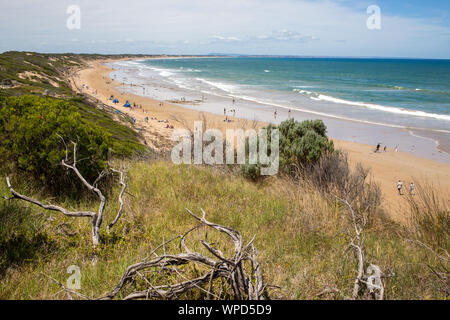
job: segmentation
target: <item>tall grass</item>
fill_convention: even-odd
[[[410,208],[409,222],[411,232],[415,238],[434,249],[450,251],[450,194],[442,194],[442,192],[438,192],[436,188],[429,184],[418,184],[414,195],[408,195],[408,201]]]
[[[113,229],[111,234],[102,233],[102,244],[95,250],[91,248],[89,219],[68,218],[55,213],[47,212],[25,203],[0,201],[2,217],[1,243],[11,243],[15,233],[24,235],[21,246],[7,246],[8,256],[1,255],[3,270],[0,274],[0,299],[66,299],[67,297],[48,275],[64,284],[69,275],[66,268],[75,264],[81,268],[81,293],[90,297],[97,297],[106,293],[116,285],[127,266],[140,261],[162,242],[182,233],[195,225],[195,221],[185,212],[185,207],[197,214],[202,207],[206,212],[208,220],[235,228],[241,232],[245,241],[256,235],[255,242],[265,282],[281,287],[270,291],[272,298],[291,299],[312,299],[327,286],[338,288],[344,295],[328,295],[320,298],[338,299],[350,294],[356,266],[354,259],[346,249],[348,242],[347,230],[348,222],[341,206],[326,198],[311,185],[299,185],[291,180],[280,177],[271,177],[259,183],[251,183],[238,175],[208,167],[177,165],[162,161],[150,163],[139,162],[132,164],[128,177],[128,193],[123,217]],[[443,298],[443,294],[436,286],[438,279],[430,273],[424,263],[432,258],[405,240],[399,231],[401,227],[388,220],[372,224],[366,234],[366,250],[371,260],[388,273],[393,272],[396,276],[385,279],[387,299]],[[192,250],[202,250],[198,240],[208,236],[208,240],[222,246],[225,252],[228,245],[221,236],[213,232],[203,229],[191,235],[187,242]],[[112,220],[118,207],[117,197],[119,185],[108,192],[104,226]],[[95,210],[97,202],[81,203],[68,199],[59,204],[68,207]],[[26,183],[17,190],[41,198],[37,189],[27,188]],[[159,249],[174,253],[180,250],[175,244]],[[203,298],[200,290],[195,291],[186,298]],[[8,195],[3,180],[0,184],[0,194]],[[186,276],[195,274],[196,270],[187,269]],[[45,241],[33,239],[40,233]]]

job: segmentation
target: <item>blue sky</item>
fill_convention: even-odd
[[[111,0],[107,1],[85,0],[22,0],[18,1],[0,0],[0,51],[17,50],[48,52],[125,53],[207,54],[212,52],[250,54],[328,56],[405,57],[430,58],[450,58],[450,1],[446,0],[300,0],[132,0]],[[366,25],[368,15],[366,11],[371,4],[381,8],[381,30],[369,30]],[[69,15],[66,11],[70,5],[78,5],[81,11],[81,28],[69,30],[66,25]]]

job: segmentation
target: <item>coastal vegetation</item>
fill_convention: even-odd
[[[215,272],[188,259],[134,273],[122,284],[129,267],[156,257],[174,256],[189,251],[230,266],[235,262],[223,257],[236,257],[235,240],[220,228],[226,228],[233,235],[238,232],[243,245],[242,275],[251,282],[260,283],[254,267],[257,260],[265,286],[258,291],[266,299],[380,299],[378,288],[373,292],[367,284],[370,280],[369,268],[379,268],[384,299],[446,299],[449,295],[449,237],[450,229],[448,195],[438,193],[432,186],[417,186],[416,196],[409,196],[409,208],[402,213],[408,218],[405,224],[395,223],[380,205],[383,200],[380,190],[370,179],[370,168],[349,164],[346,154],[336,149],[326,135],[326,128],[322,121],[297,122],[292,120],[280,124],[280,174],[259,180],[257,167],[185,165],[175,165],[162,157],[145,157],[151,150],[139,142],[139,135],[129,123],[115,121],[113,114],[99,108],[85,97],[72,92],[63,76],[91,59],[110,58],[94,55],[46,55],[10,52],[0,55],[0,73],[2,84],[0,95],[0,154],[1,158],[0,201],[0,299],[48,299],[125,298],[136,292],[153,292],[152,287],[183,283]],[[77,149],[78,169],[89,185],[98,187],[105,199],[103,227],[99,226],[99,242],[92,246],[93,223],[88,219],[70,217],[56,210],[50,211],[14,195],[3,177],[8,176],[15,192],[39,201],[86,212],[98,212],[99,199],[67,164],[73,159]],[[170,295],[152,296],[153,298],[222,299],[240,298],[232,282],[219,277],[192,286],[175,297]],[[66,284],[69,266],[77,266],[81,272],[81,289],[69,290]],[[27,80],[18,75],[28,71],[43,75]],[[242,298],[252,298],[251,289]],[[125,175],[117,175],[116,167]]]
[[[333,141],[328,139],[326,132],[326,127],[322,120],[307,120],[300,122],[291,119],[282,122],[278,127],[271,124],[264,128],[267,133],[268,147],[271,143],[272,130],[276,129],[279,130],[279,168],[282,174],[294,175],[304,172],[312,167],[316,164],[324,157],[334,153],[334,148]],[[263,178],[261,175],[261,163],[250,164],[248,162],[240,166],[241,171],[244,176],[254,181]],[[249,137],[246,140],[246,149],[248,152]],[[271,151],[269,147],[268,154],[270,155]]]

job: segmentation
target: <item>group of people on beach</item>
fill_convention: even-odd
[[[397,187],[398,193],[399,195],[403,195],[402,191],[403,187],[403,181],[399,179],[397,183]],[[415,193],[415,186],[414,182],[410,182],[409,189],[409,193],[410,195],[414,195]]]
[[[163,119],[158,120],[157,117],[153,117],[149,118],[147,115],[144,119],[144,120],[147,124],[149,121],[150,120],[154,120],[159,122],[160,123],[164,123],[167,125],[163,128],[172,129],[174,129],[174,126],[170,124],[169,125],[169,120],[165,119],[167,120],[161,120]]]
[[[381,143],[378,143],[376,146],[376,148],[374,152],[376,153],[381,152]],[[387,147],[388,146],[384,145],[383,150],[383,152],[387,152]],[[394,149],[395,152],[398,152],[398,144]]]
[[[148,112],[143,109],[142,105],[139,105],[134,102],[132,104],[127,100],[125,104],[124,103],[124,107],[130,108],[132,110],[136,110],[134,109],[141,110],[144,114]],[[161,123],[165,123],[166,124],[165,128],[172,129],[174,129],[174,126],[170,124],[168,120],[159,120],[155,117],[151,117],[151,120],[156,120]],[[118,99],[113,97],[115,96],[114,95],[110,95],[110,97],[106,99],[108,100],[112,100],[114,104],[115,103],[119,103]],[[150,119],[147,115],[144,119],[145,122],[148,123]],[[136,118],[131,116],[131,120],[135,123],[137,122]],[[159,106],[161,106],[164,104],[160,101]],[[120,110],[116,110],[116,113],[120,113]]]
[[[227,111],[226,107],[225,109],[224,107],[224,115],[225,117],[224,122],[231,122],[232,120],[228,118]],[[233,117],[235,117],[236,111],[234,108],[232,109],[230,109],[229,112],[232,113]],[[233,100],[234,102],[234,99]]]
[[[291,119],[291,109],[288,109],[288,119]],[[274,110],[274,120],[276,120],[277,116],[277,110]]]

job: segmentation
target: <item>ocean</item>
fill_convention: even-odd
[[[161,100],[177,100],[182,97],[188,101],[199,101],[204,96],[208,97],[208,103],[201,106],[189,106],[198,109],[223,114],[223,107],[237,109],[238,117],[268,121],[276,110],[279,115],[276,122],[286,119],[288,114],[298,114],[300,118],[317,118],[358,123],[359,127],[370,126],[383,126],[387,128],[407,129],[410,134],[426,138],[444,146],[450,144],[450,66],[450,60],[376,59],[338,58],[308,58],[238,57],[236,58],[202,58],[158,59],[116,62],[110,65],[117,71],[111,73],[111,77],[123,83],[126,90]],[[344,134],[335,128],[334,137],[366,143],[372,143],[381,138],[365,139],[349,139],[349,134]],[[343,128],[343,125],[327,121],[332,126]]]

